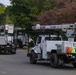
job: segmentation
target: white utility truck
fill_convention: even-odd
[[[28,53],[30,54],[28,54],[30,58],[30,62],[33,64],[34,64],[38,61],[41,60],[39,61],[44,60],[49,60],[50,62],[51,67],[56,68],[54,67],[63,66],[61,65],[72,63],[75,68],[76,68],[76,42],[74,42],[75,35],[76,31],[75,33],[76,26],[75,24],[71,24],[55,25],[41,25],[37,24],[37,25],[32,27],[32,28],[36,34],[36,31],[39,31],[40,33],[40,35],[38,35],[36,42],[34,47],[30,48],[30,49]],[[66,37],[68,39],[63,39]]]
[[[23,48],[23,47],[28,45],[28,36],[26,32],[26,29],[24,28],[15,27],[15,34],[14,32],[15,36],[16,43],[18,47]],[[32,40],[33,41],[30,36],[29,38],[29,44]]]
[[[13,36],[14,32],[14,25],[4,25],[0,26],[0,53],[5,52],[10,52],[11,54],[15,54],[16,52],[16,45],[13,43],[15,42],[14,39],[14,34]]]

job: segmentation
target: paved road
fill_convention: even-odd
[[[43,62],[38,62],[38,63],[34,65],[29,63],[29,59],[26,55],[26,50],[22,49],[24,50],[20,49],[19,49],[18,48],[17,53],[16,55],[4,54],[0,55],[0,75],[76,75],[76,69],[72,67],[74,66],[70,65],[67,65],[60,68],[52,68],[48,65],[50,64],[46,62],[45,63]]]

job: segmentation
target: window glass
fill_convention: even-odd
[[[61,40],[61,38],[59,37],[50,37],[50,40]],[[49,37],[46,37],[45,40],[49,40]]]
[[[0,33],[0,36],[4,36],[4,34]]]
[[[38,44],[41,43],[41,37],[39,37],[38,40]]]

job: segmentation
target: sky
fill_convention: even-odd
[[[0,0],[0,3],[4,4],[6,6],[10,5],[10,1],[8,0]]]

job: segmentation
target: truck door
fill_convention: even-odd
[[[36,43],[35,49],[37,53],[41,53],[40,46],[41,41],[41,37],[38,37]]]

